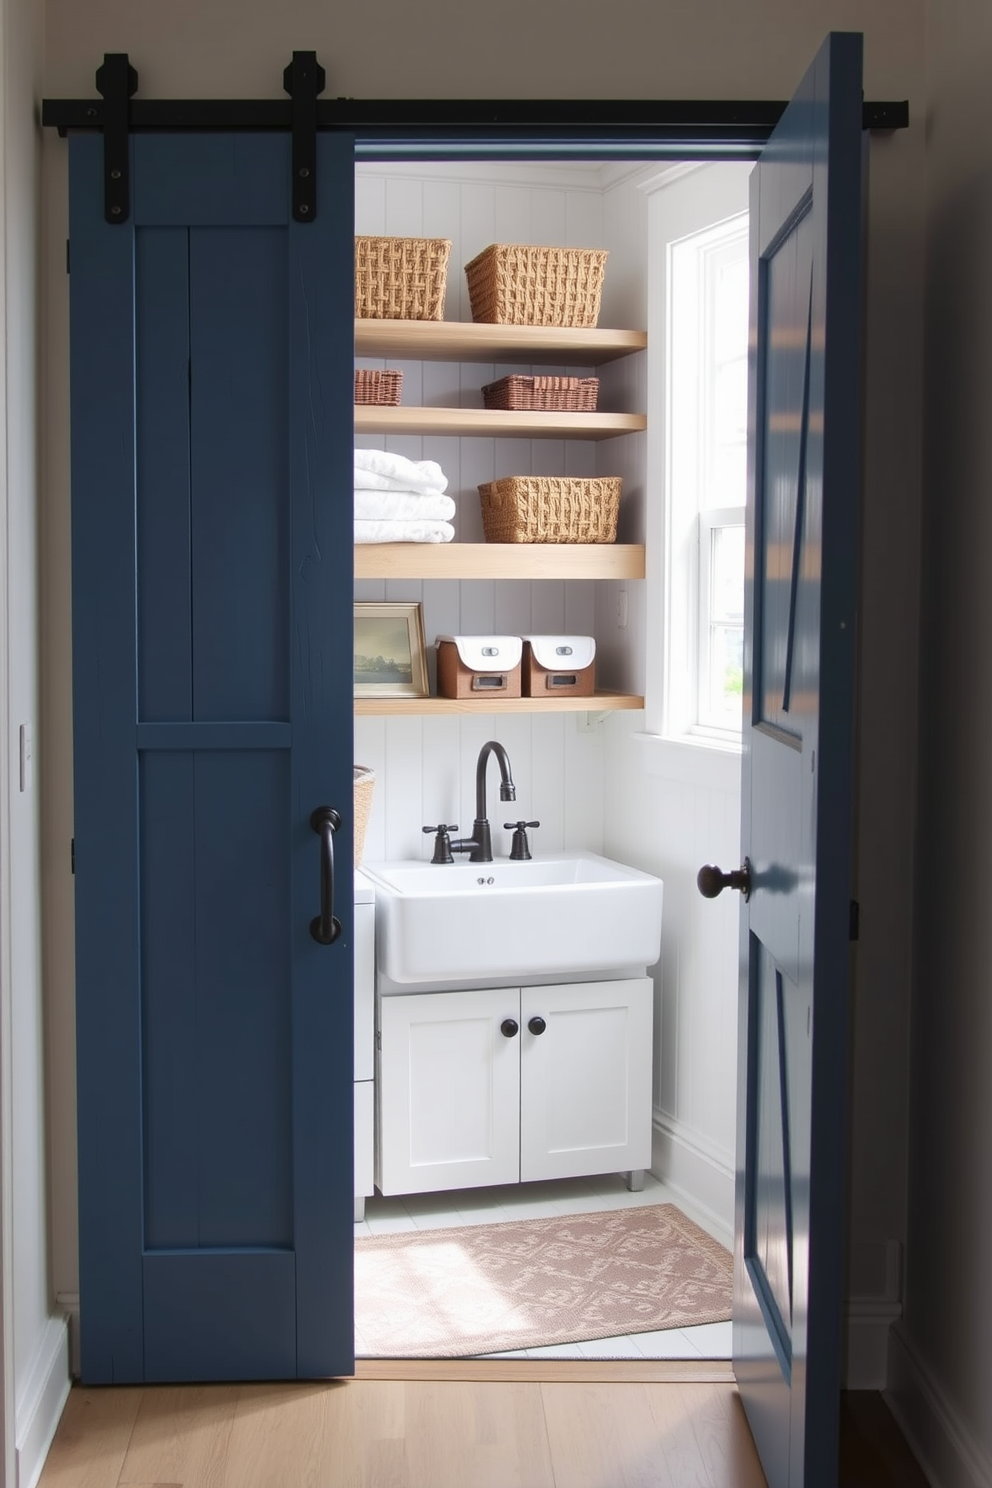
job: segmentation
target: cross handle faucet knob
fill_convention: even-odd
[[[527,836],[527,829],[540,827],[540,822],[520,820],[516,822],[504,822],[504,830],[513,830],[514,835],[511,844],[510,859],[514,861],[530,860],[532,856]]]
[[[431,860],[433,864],[449,864],[455,862],[451,850],[450,832],[456,832],[460,829],[457,824],[447,824],[441,823],[435,826],[423,826],[422,831],[424,835],[436,834],[434,852]]]

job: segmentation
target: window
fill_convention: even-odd
[[[649,339],[665,351],[649,389],[649,486],[657,515],[654,613],[647,620],[657,639],[648,656],[646,723],[648,731],[671,741],[736,750],[740,744],[743,670],[744,528],[747,470],[747,366],[749,285],[747,187],[750,167],[734,164],[685,168],[681,176],[663,182],[649,203]]]

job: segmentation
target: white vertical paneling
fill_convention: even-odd
[[[530,242],[555,246],[570,246],[567,241],[568,223],[567,201],[569,193],[563,190],[545,190],[532,193],[531,225],[532,237]]]
[[[428,819],[424,814],[423,721],[420,716],[407,718],[390,718],[386,726],[383,772],[383,794],[386,814],[385,829],[386,856],[390,859],[406,859],[419,857],[421,849],[421,827]]]
[[[385,208],[385,234],[392,236],[436,236],[432,231],[425,231],[423,212],[423,183],[413,173],[398,173],[388,179]]]
[[[534,802],[534,819],[540,820],[541,828],[533,834],[533,850],[548,851],[560,850],[564,845],[567,797],[565,732],[574,728],[574,719],[566,715],[533,715],[532,784],[532,798]]]
[[[382,236],[386,234],[386,202],[387,182],[383,178],[356,170],[354,199],[355,207],[355,230],[357,235],[372,236]]]

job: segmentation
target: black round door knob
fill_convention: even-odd
[[[742,892],[746,901],[750,898],[752,888],[751,867],[749,859],[745,858],[741,869],[724,872],[716,865],[704,865],[697,874],[697,886],[701,895],[711,899],[717,897],[727,887]]]
[[[528,1021],[528,1029],[534,1036],[543,1034],[547,1026],[544,1018],[539,1015],[535,1015]]]
[[[513,1038],[519,1032],[519,1026],[516,1020],[512,1018],[505,1018],[500,1025],[502,1034],[507,1038]]]

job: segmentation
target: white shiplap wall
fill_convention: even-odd
[[[420,829],[444,819],[471,830],[477,750],[491,736],[507,745],[518,789],[517,803],[508,809],[490,792],[492,820],[523,816],[543,822],[534,839],[538,848],[587,847],[656,873],[665,880],[664,951],[656,976],[655,1167],[729,1233],[732,1227],[736,1053],[736,905],[703,903],[694,886],[699,864],[733,858],[739,838],[739,796],[725,760],[693,759],[687,768],[639,741],[643,714],[617,714],[587,733],[581,715],[355,719],[356,759],[378,771],[365,851],[366,860],[429,855],[431,845]],[[610,249],[600,325],[636,327],[648,325],[648,243],[644,169],[485,163],[475,165],[361,166],[356,180],[356,232],[451,237],[445,319],[471,319],[462,266],[491,241],[516,241]],[[355,598],[423,600],[429,652],[436,633],[562,630],[596,634],[600,682],[639,693],[645,689],[644,584],[361,582]],[[663,500],[657,445],[652,447],[653,480],[648,482],[648,435],[600,443],[433,438],[362,439],[412,457],[438,460],[457,502],[456,538],[482,540],[476,485],[499,475],[521,473],[621,474],[624,480],[619,537],[642,542],[649,528],[648,507]],[[404,371],[403,403],[479,407],[483,382],[531,367],[393,362]],[[639,355],[600,369],[600,407],[638,410],[647,407],[647,358]],[[495,851],[508,852],[509,833],[494,833]],[[619,626],[620,603],[625,598],[629,623]]]

